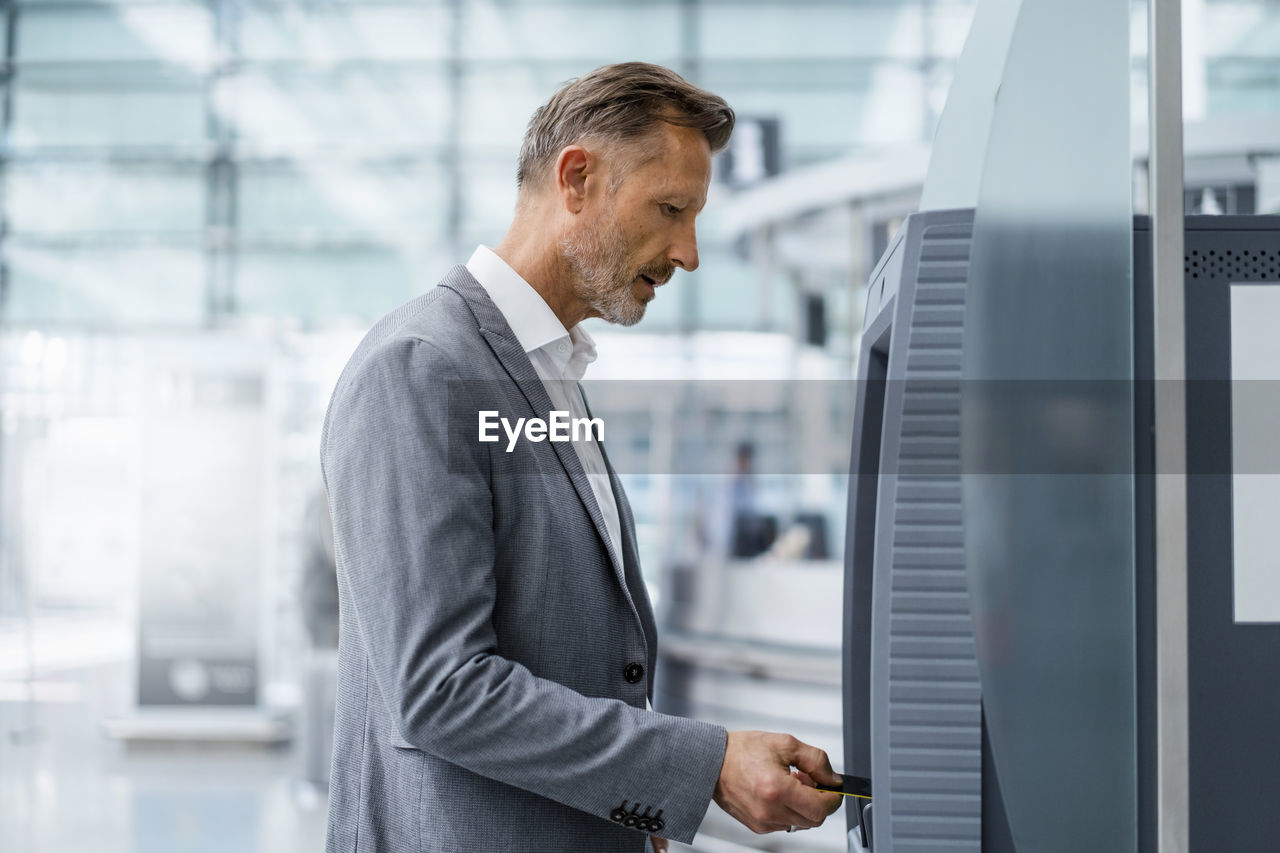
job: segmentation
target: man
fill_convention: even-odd
[[[654,620],[639,568],[630,507],[599,441],[558,442],[485,434],[483,418],[546,419],[552,411],[589,414],[577,383],[596,351],[579,322],[589,316],[632,325],[676,269],[698,267],[694,220],[706,201],[713,152],[727,143],[734,115],[723,100],[654,65],[631,63],[601,68],[563,88],[533,116],[520,154],[518,210],[496,252],[480,247],[466,267],[455,267],[436,288],[381,320],[358,347],[335,389],[322,436],[322,461],[332,505],[341,602],[339,688],[327,844],[328,853],[432,851],[640,852],[651,834],[655,851],[666,849],[664,838],[691,841],[711,799],[756,832],[814,827],[838,806],[839,795],[818,792],[812,782],[837,782],[824,753],[784,735],[738,731],[649,711],[656,651]]]

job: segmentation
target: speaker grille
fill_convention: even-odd
[[[1187,276],[1192,279],[1243,281],[1277,280],[1280,276],[1280,249],[1251,248],[1235,250],[1195,250],[1184,256],[1184,269]]]

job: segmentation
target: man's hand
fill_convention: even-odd
[[[669,844],[668,840],[664,838],[654,835],[649,836],[654,853],[667,853]]]
[[[803,743],[789,735],[752,731],[729,732],[724,760],[714,795],[715,802],[730,815],[758,834],[794,828],[811,828],[821,825],[827,816],[839,808],[842,798],[839,794],[818,791],[805,783],[814,779],[825,784],[839,785],[842,780],[831,768],[827,755],[821,750]],[[792,775],[791,769],[794,765],[800,773]]]

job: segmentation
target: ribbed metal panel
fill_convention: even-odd
[[[909,326],[904,373],[892,378],[902,382],[902,415],[895,484],[888,618],[888,772],[877,775],[876,787],[889,790],[893,852],[979,851],[981,840],[981,704],[964,558],[960,476],[960,370],[969,239],[968,227],[945,226],[924,229]]]

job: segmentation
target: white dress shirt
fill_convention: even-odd
[[[584,375],[587,365],[596,359],[596,346],[590,336],[579,324],[567,331],[541,295],[492,250],[482,245],[475,250],[465,267],[485,290],[504,317],[542,380],[555,409],[570,412],[571,419],[589,417],[578,383]],[[619,513],[603,457],[591,429],[584,432],[591,438],[573,442],[603,516],[616,564],[620,569],[622,557]]]

